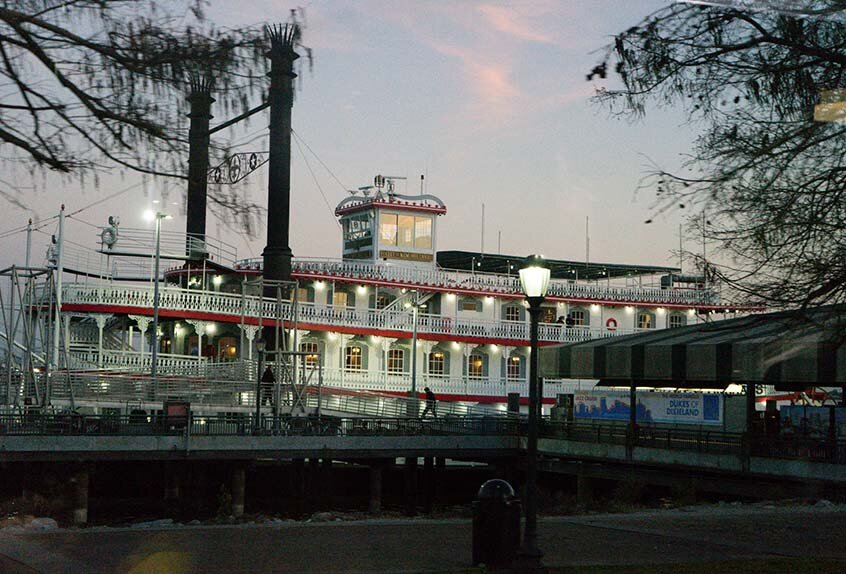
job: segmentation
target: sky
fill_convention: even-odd
[[[678,110],[653,110],[638,122],[612,117],[589,100],[596,87],[611,85],[585,76],[600,58],[599,49],[615,35],[666,3],[647,0],[543,0],[519,2],[315,1],[307,3],[304,43],[314,51],[314,70],[303,69],[293,110],[293,129],[313,152],[293,146],[291,244],[296,257],[340,257],[340,230],[332,211],[349,189],[369,185],[376,174],[408,177],[408,193],[418,192],[420,174],[426,174],[426,192],[440,196],[449,211],[438,221],[438,249],[478,250],[481,246],[482,208],[485,204],[485,251],[517,255],[539,253],[558,259],[584,260],[586,216],[590,219],[590,261],[676,266],[681,214],[671,212],[654,218],[652,190],[635,190],[650,164],[675,168],[689,148],[693,133]],[[34,196],[22,195],[22,205],[0,205],[0,231],[54,215],[63,201],[73,211],[141,181],[140,176],[105,174],[99,184],[52,183]],[[145,227],[141,214],[166,188],[159,183],[151,181],[131,192],[87,210],[67,225],[70,238],[95,248],[99,227],[114,213],[126,227]],[[286,21],[289,9],[303,5],[275,0],[211,0],[207,16],[218,25],[229,26]],[[210,217],[206,231],[237,247],[239,257],[260,256],[265,242],[264,227],[252,239]],[[241,144],[239,151],[265,150],[266,113],[226,135]],[[184,231],[181,188],[170,186],[163,199],[175,218],[162,223],[166,231]],[[243,188],[255,202],[266,204],[266,168],[251,175]],[[2,263],[22,262],[24,239],[20,234],[3,239]],[[50,237],[43,232],[33,237],[33,253],[40,258]],[[227,119],[219,110],[213,123]]]

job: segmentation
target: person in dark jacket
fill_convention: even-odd
[[[273,391],[275,382],[275,378],[272,369],[268,365],[261,378],[261,405],[269,404],[273,406]]]
[[[431,412],[433,417],[437,417],[436,410],[436,404],[437,400],[435,395],[429,387],[425,387],[424,391],[426,395],[426,407],[421,415],[421,419],[426,416],[427,412]]]

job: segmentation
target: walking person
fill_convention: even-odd
[[[435,395],[429,387],[425,387],[424,389],[426,396],[426,406],[423,411],[421,415],[421,419],[425,417],[428,411],[432,413],[433,418],[437,418],[436,408],[436,404],[437,400]]]
[[[275,382],[275,376],[270,366],[268,365],[261,378],[261,405],[269,404],[273,407],[273,393]]]

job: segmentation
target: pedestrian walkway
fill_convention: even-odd
[[[11,574],[53,573],[128,574],[163,572],[168,574],[207,573],[263,573],[461,572],[474,571],[471,566],[471,527],[469,519],[430,520],[426,519],[390,520],[375,519],[355,522],[308,523],[288,522],[273,525],[181,526],[162,528],[98,528],[31,533],[0,531],[0,564]],[[738,559],[793,556],[840,560],[846,572],[846,505],[825,508],[803,507],[711,507],[683,510],[660,510],[618,515],[600,515],[541,519],[539,543],[549,566],[675,564],[682,571],[681,565]]]

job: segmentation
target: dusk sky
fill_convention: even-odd
[[[427,191],[444,199],[449,212],[439,220],[438,249],[480,249],[481,203],[486,203],[485,251],[496,252],[498,231],[502,233],[502,253],[522,255],[539,251],[552,258],[585,259],[585,216],[590,216],[591,261],[677,265],[679,212],[659,216],[650,226],[654,193],[634,190],[650,162],[676,167],[694,135],[678,110],[655,111],[639,122],[615,119],[588,101],[595,88],[606,84],[586,81],[585,76],[599,58],[598,50],[616,33],[631,26],[665,2],[638,0],[544,1],[515,3],[359,1],[307,3],[304,43],[314,49],[314,72],[305,68],[293,112],[293,128],[348,189],[370,184],[377,173],[408,177],[408,192],[417,193],[420,173],[427,174]],[[294,143],[291,236],[295,257],[339,257],[340,229]],[[38,220],[54,214],[63,200],[71,211],[140,181],[140,176],[104,176],[98,188],[48,182],[49,190],[19,197]],[[213,1],[207,15],[220,26],[285,21],[292,4],[275,0],[245,2]],[[124,227],[144,227],[141,215],[150,200],[141,188],[80,214],[80,219],[100,226],[109,214],[120,215]],[[260,256],[264,244],[265,228],[252,241],[209,218],[208,232],[237,246],[239,257]],[[266,138],[261,137],[268,118],[264,113],[242,130],[229,134],[237,141],[255,140],[237,149],[245,151],[266,149]],[[332,209],[347,194],[311,154],[308,159]],[[181,187],[173,187],[166,199],[175,218],[163,224],[167,230],[184,231]],[[0,232],[27,223],[28,211],[8,203],[0,215]],[[95,247],[97,230],[74,221],[68,225],[71,239]],[[266,202],[266,169],[251,176],[246,190],[261,204]],[[4,239],[4,264],[22,258],[23,234]],[[48,237],[40,234],[34,237],[34,255],[42,257]],[[156,181],[147,186],[149,193],[158,194],[163,187]],[[213,123],[227,119],[221,109]]]

